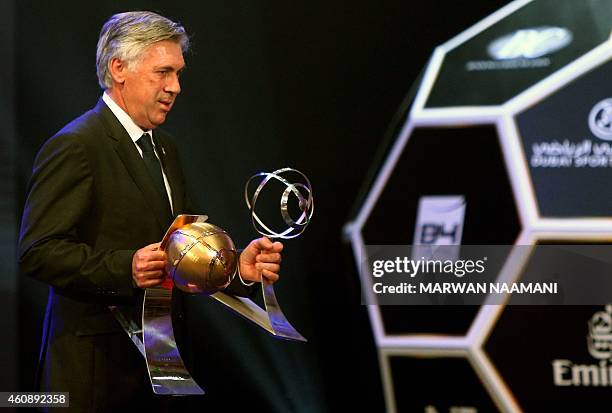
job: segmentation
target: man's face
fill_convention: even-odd
[[[121,90],[123,108],[136,124],[145,130],[153,129],[165,122],[168,113],[171,109],[177,96],[180,92],[179,76],[185,65],[180,44],[174,41],[164,40],[152,44],[144,50],[140,60],[135,63],[135,67],[124,71],[124,80]]]

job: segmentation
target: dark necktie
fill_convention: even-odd
[[[165,201],[168,208],[170,208],[170,205],[165,185],[159,160],[155,154],[150,134],[145,133],[136,142],[142,151],[143,159],[153,183],[159,193]]]

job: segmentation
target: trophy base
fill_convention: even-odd
[[[288,321],[281,310],[276,299],[273,286],[262,283],[262,290],[266,311],[260,307],[250,299],[219,292],[213,294],[210,296],[222,303],[241,316],[257,325],[276,338],[295,341],[307,342],[307,339],[302,336]]]

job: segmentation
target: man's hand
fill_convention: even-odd
[[[258,282],[262,281],[262,274],[265,282],[270,284],[275,282],[279,279],[279,275],[281,259],[281,252],[284,245],[280,242],[273,242],[265,237],[263,237],[252,241],[241,254],[239,258],[240,274],[244,281],[253,281]]]
[[[140,288],[147,288],[156,286],[162,283],[167,273],[166,266],[167,259],[164,251],[159,249],[161,243],[154,243],[146,246],[136,251],[132,259],[132,277],[135,284]]]

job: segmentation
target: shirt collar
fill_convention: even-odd
[[[119,121],[127,132],[130,137],[134,143],[145,133],[138,125],[137,126],[131,118],[105,91],[102,97],[103,100]],[[152,136],[152,131],[150,130],[145,132]]]

